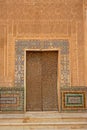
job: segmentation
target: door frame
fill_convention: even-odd
[[[24,49],[24,111],[25,113],[28,112],[30,113],[30,111],[26,111],[26,103],[27,105],[26,98],[26,86],[27,88],[26,81],[26,68],[27,70],[26,65],[26,55],[27,51],[58,51],[58,65],[57,72],[58,70],[57,79],[57,87],[58,101],[58,113],[60,110],[60,69],[61,71],[60,66],[61,68],[60,63],[60,57],[61,59],[60,55],[61,57],[60,52],[60,48],[56,48],[58,49]],[[36,112],[38,111],[33,111]],[[50,111],[45,111],[48,112]],[[41,111],[40,110],[40,112],[41,112]],[[42,112],[43,112],[43,111],[42,110]],[[52,110],[52,112],[53,112],[53,111]]]

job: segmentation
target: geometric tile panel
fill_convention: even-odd
[[[58,49],[60,53],[60,60],[59,58],[60,62],[60,87],[69,86],[70,86],[70,77],[69,62],[69,44],[67,40],[18,40],[17,42],[16,40],[15,47],[15,87],[24,87],[24,53],[26,49],[34,49],[32,50],[39,49]]]
[[[23,111],[24,109],[24,92],[23,88],[19,89],[20,88],[9,88],[5,87],[7,88],[0,88],[0,111]]]
[[[78,91],[74,90],[76,91],[63,90],[62,92],[61,90],[61,100],[62,98],[61,103],[61,110],[64,111],[75,111],[86,110],[86,91]]]

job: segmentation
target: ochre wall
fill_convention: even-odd
[[[86,86],[87,84],[87,0],[85,0],[84,3],[84,35],[85,43],[84,41],[85,45],[85,76]]]
[[[70,50],[70,60],[71,80],[71,86],[85,86],[87,85],[87,81],[86,77],[87,73],[87,40],[86,36],[87,32],[87,26],[85,21],[87,21],[86,1],[80,0],[45,0],[47,1],[41,0],[0,0],[0,86],[3,87],[14,86],[14,82],[15,58],[15,41],[18,39],[67,39],[69,40]],[[86,24],[86,29],[85,27]]]

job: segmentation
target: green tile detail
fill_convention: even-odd
[[[4,88],[0,88],[0,111],[4,112],[9,111],[24,111],[24,88],[17,88],[13,87],[11,88],[8,87]]]
[[[83,106],[84,99],[84,95],[82,94],[75,94],[69,93],[71,94],[65,94],[65,105],[68,106]]]
[[[86,103],[87,97],[87,87],[81,86],[82,87],[77,87],[73,86],[75,87],[71,86],[73,87],[61,87],[60,91],[61,95],[60,101],[61,101],[60,107],[60,111],[63,112],[87,112],[87,107]]]

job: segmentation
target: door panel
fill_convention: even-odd
[[[57,67],[58,61],[57,63],[58,59],[58,52],[50,51],[48,52],[42,52],[42,91],[43,95],[42,93],[43,97],[43,111],[54,111],[58,110],[58,106],[57,95]]]
[[[27,52],[26,65],[27,66],[26,69],[27,67],[26,73],[27,77],[26,75],[26,79],[27,85],[26,92],[27,98],[26,96],[27,104],[27,112],[28,110],[31,111],[39,111],[43,110],[41,108],[42,104],[41,106],[41,53],[39,52]]]

